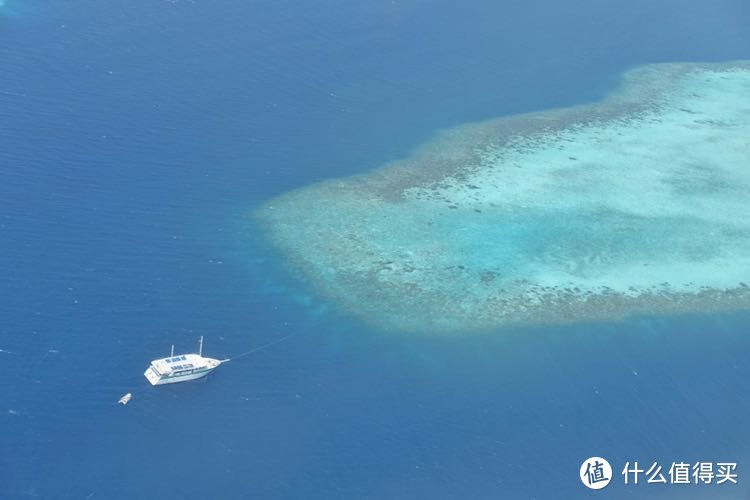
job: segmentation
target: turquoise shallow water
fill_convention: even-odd
[[[750,246],[747,201],[750,184],[747,166],[750,129],[750,71],[744,60],[717,65],[673,64],[643,66],[627,71],[620,86],[600,102],[460,126],[445,132],[409,157],[368,175],[323,182],[272,200],[258,213],[276,243],[324,294],[362,315],[368,321],[397,330],[464,332],[475,328],[595,319],[617,319],[631,313],[666,313],[747,309],[750,305],[750,264],[744,250]]]
[[[0,495],[1,499],[194,498],[330,499],[511,498],[733,498],[747,496],[748,314],[641,316],[622,322],[591,322],[569,326],[514,328],[483,335],[445,337],[402,335],[369,326],[301,279],[253,221],[252,213],[278,195],[323,179],[368,172],[428,141],[437,129],[518,113],[591,102],[613,90],[623,69],[651,62],[748,59],[748,3],[731,0],[689,5],[678,1],[579,2],[434,2],[287,4],[275,2],[33,1],[6,0],[0,19],[0,409]],[[582,459],[601,454],[618,469],[627,461],[738,461],[741,484],[737,487],[625,487],[620,481],[597,493],[585,491],[577,476]],[[176,349],[193,349],[198,336],[205,335],[207,355],[231,356],[291,333],[296,337],[223,368],[199,382],[153,389],[141,374],[150,360]],[[135,397],[125,408],[116,399],[129,390]]]

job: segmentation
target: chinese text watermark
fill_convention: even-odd
[[[691,463],[683,461],[663,465],[655,461],[651,463],[641,463],[637,462],[626,462],[620,474],[625,485],[654,484],[689,485],[712,485],[737,484],[738,479],[737,468],[737,463],[727,462],[699,462]],[[599,457],[591,457],[583,462],[580,469],[580,478],[584,485],[591,489],[601,489],[608,485],[613,479],[612,468],[606,459]]]

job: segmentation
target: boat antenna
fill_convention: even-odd
[[[173,357],[174,355],[174,344],[172,344],[171,348],[171,352],[170,357]]]
[[[203,340],[203,336],[200,336],[199,347],[199,356],[202,356]]]

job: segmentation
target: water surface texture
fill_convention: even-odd
[[[268,225],[257,218],[269,205],[334,185],[392,179],[372,190],[371,212],[357,191],[338,190],[304,216],[363,234],[354,219],[389,213],[408,226],[372,219],[373,236],[360,240],[390,253],[399,238],[423,264],[428,241],[452,244],[433,253],[466,270],[421,277],[431,290],[443,275],[460,281],[439,285],[450,291],[466,285],[467,303],[508,276],[529,276],[548,286],[569,281],[602,297],[598,286],[649,286],[665,275],[675,292],[693,292],[692,286],[735,289],[729,269],[740,269],[744,206],[731,213],[747,178],[739,164],[733,169],[730,120],[743,127],[743,95],[730,113],[717,105],[742,81],[727,61],[750,60],[750,4],[745,0],[569,0],[434,0],[287,2],[264,0],[0,0],[0,400],[0,500],[154,499],[564,499],[734,499],[750,497],[749,313],[718,307],[698,313],[645,309],[624,319],[585,319],[577,306],[575,320],[514,327],[494,316],[484,318],[485,336],[461,327],[469,316],[446,310],[451,335],[404,334],[405,313],[386,296],[343,302],[341,295],[361,289],[327,276],[321,282],[269,238]],[[589,126],[564,110],[578,110],[588,117],[623,89],[623,75],[678,62],[693,62],[714,83],[693,82],[701,99],[684,98],[685,113],[665,101],[648,122],[601,120]],[[612,485],[599,492],[586,491],[577,474],[584,458],[607,457],[618,475],[625,461],[738,461],[739,486]],[[224,366],[199,381],[153,388],[142,375],[152,358],[195,350],[202,334],[207,356],[228,358],[292,334],[289,339]],[[485,148],[439,169],[409,169],[401,184],[380,166],[420,160],[420,151],[465,151],[466,139]],[[693,87],[678,65],[674,78],[655,78],[653,99],[682,99],[676,91]],[[312,248],[322,240],[287,218],[317,263],[355,247]],[[379,293],[386,278],[400,288],[408,261],[394,254],[372,283]],[[665,165],[631,163],[614,175],[613,140],[630,156],[665,158]],[[653,279],[642,271],[620,279],[613,272],[641,259],[658,264]],[[627,203],[622,190],[650,172],[662,176],[638,188],[638,202]],[[682,279],[673,279],[662,259],[670,255],[677,267],[695,263]],[[682,149],[675,157],[634,131],[659,133],[659,143]],[[373,263],[340,256],[330,273]],[[724,148],[716,154],[701,138],[718,132]],[[528,144],[502,142],[504,123]],[[701,211],[686,201],[715,202],[715,192],[725,202]],[[684,146],[683,125],[694,123],[695,143]],[[420,324],[429,306],[422,301],[410,325]],[[730,266],[708,277],[713,258]],[[704,228],[710,222],[718,244],[707,243]],[[127,407],[116,402],[127,391],[134,395]],[[506,169],[508,154],[523,168]],[[525,191],[500,182],[510,176]],[[343,192],[356,193],[344,208]],[[626,228],[616,238],[612,222]]]

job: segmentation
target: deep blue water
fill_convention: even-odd
[[[253,208],[276,194],[323,178],[361,172],[405,154],[440,128],[504,114],[586,102],[607,93],[623,69],[650,61],[750,59],[750,4],[743,0],[686,3],[675,0],[476,1],[311,2],[150,0],[112,1],[6,0],[0,13],[0,498],[320,498],[416,499],[427,498],[742,498],[750,491],[749,313],[673,318],[636,318],[625,322],[520,330],[482,336],[432,338],[373,331],[321,300],[293,278],[250,219]],[[738,461],[739,486],[625,487],[618,478],[605,491],[586,491],[577,476],[582,460],[593,455],[606,456],[618,471],[626,461]],[[227,365],[202,381],[153,389],[141,375],[150,360],[167,352],[171,343],[186,351],[204,334],[208,355],[231,356],[294,332],[292,339]],[[135,397],[127,408],[114,403],[129,390]]]

